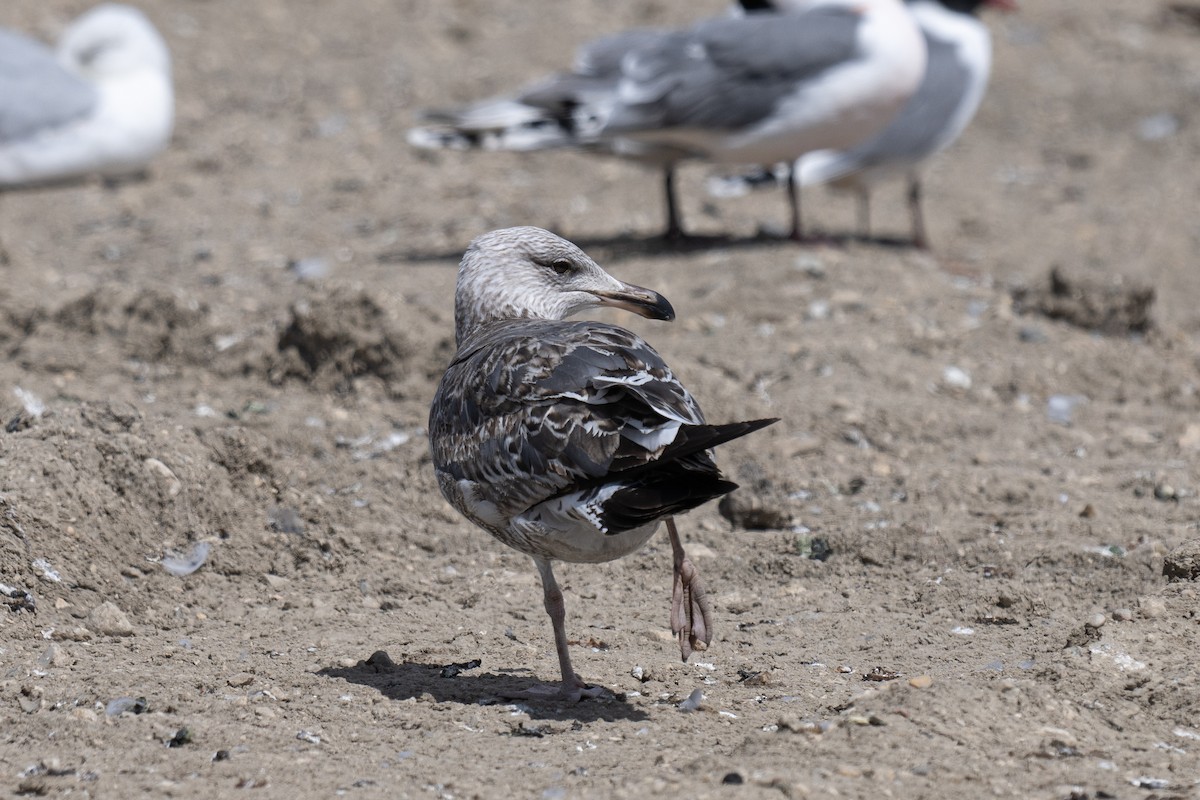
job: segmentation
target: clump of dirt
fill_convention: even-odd
[[[1117,336],[1144,333],[1154,327],[1151,312],[1155,299],[1155,291],[1152,287],[1123,285],[1108,285],[1093,281],[1067,277],[1056,267],[1051,270],[1046,283],[1038,286],[1017,288],[1012,293],[1015,310],[1019,313],[1035,313],[1089,330]]]
[[[151,288],[133,290],[101,286],[52,311],[37,310],[22,324],[19,319],[7,326],[14,339],[21,337],[12,354],[25,366],[53,372],[82,369],[106,351],[120,358],[149,362],[168,361],[191,364],[205,363],[213,357],[212,331],[208,324],[208,309],[204,304]]]
[[[153,563],[168,548],[179,548],[193,541],[210,540],[224,543],[213,551],[211,568],[257,560],[246,548],[259,548],[265,529],[265,511],[274,501],[278,487],[262,479],[260,474],[279,473],[262,446],[254,446],[252,433],[224,427],[200,434],[166,426],[126,402],[104,402],[52,408],[18,432],[0,434],[0,462],[9,465],[0,477],[0,574],[4,582],[27,588],[53,583],[68,589],[109,593],[120,590],[129,579],[162,572]]]
[[[1171,582],[1185,581],[1195,581],[1200,580],[1200,538],[1185,541],[1174,549],[1165,557],[1163,565],[1163,575]]]
[[[752,462],[747,462],[738,470],[739,489],[721,498],[718,507],[719,513],[737,528],[749,530],[784,530],[790,528],[794,523],[790,500],[786,491],[769,479],[761,466]]]
[[[277,341],[278,355],[269,368],[270,379],[277,384],[292,379],[302,380],[318,391],[332,391],[343,394],[354,392],[358,379],[368,376],[379,378],[391,387],[403,378],[414,348],[393,319],[366,293],[336,290],[332,295],[299,301],[291,306],[289,320]]]

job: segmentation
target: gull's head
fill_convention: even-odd
[[[66,68],[84,77],[94,80],[123,75],[145,70],[166,74],[170,74],[170,54],[165,42],[144,14],[135,8],[118,4],[107,3],[95,7],[79,17],[69,25],[58,42],[57,53],[59,62]]]
[[[459,345],[480,325],[503,319],[537,319],[560,320],[595,306],[616,306],[651,319],[672,320],[675,314],[668,301],[657,292],[622,282],[607,273],[578,247],[565,239],[537,227],[516,227],[493,231],[478,237],[471,243],[460,264],[455,300],[456,334]]]

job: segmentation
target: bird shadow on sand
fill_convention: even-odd
[[[724,250],[749,250],[791,245],[799,252],[817,247],[847,247],[855,244],[901,250],[914,248],[911,240],[897,237],[815,233],[811,241],[795,243],[787,236],[773,231],[762,231],[750,236],[736,236],[696,234],[678,238],[668,238],[661,235],[622,234],[610,236],[570,236],[558,231],[552,231],[574,243],[601,262],[618,262],[629,259],[645,257],[685,255]],[[379,263],[390,264],[446,262],[447,266],[456,268],[462,256],[461,250],[449,251],[408,250],[380,253],[375,257]]]
[[[519,703],[533,719],[572,719],[580,722],[611,721],[642,721],[650,718],[645,711],[630,704],[622,697],[606,693],[602,698],[584,699],[577,703],[555,700],[511,700],[507,698],[543,683],[520,675],[485,673],[468,675],[463,673],[479,668],[479,662],[446,665],[405,661],[395,664],[385,652],[380,651],[351,667],[328,667],[316,672],[320,676],[342,680],[374,689],[390,699],[398,701],[430,695],[434,701],[470,705],[504,705]]]

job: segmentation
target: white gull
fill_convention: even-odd
[[[693,158],[728,164],[769,164],[792,161],[808,151],[826,148],[847,149],[870,137],[889,123],[918,85],[925,66],[925,44],[900,0],[782,0],[759,12],[760,3],[744,0],[745,15],[715,17],[684,30],[640,29],[602,38],[581,49],[572,72],[555,75],[512,96],[495,98],[460,109],[429,113],[430,126],[409,131],[411,145],[428,148],[536,150],[573,147],[630,158],[664,168],[668,224],[667,237],[682,236],[673,186],[675,164]],[[793,239],[802,236],[796,192],[790,191]]]
[[[972,120],[984,97],[991,67],[991,38],[985,25],[973,15],[983,5],[1013,10],[1014,0],[909,0],[908,8],[925,38],[928,54],[927,68],[918,90],[888,127],[871,139],[847,150],[820,150],[804,154],[795,165],[796,182],[801,186],[825,184],[855,191],[859,200],[859,235],[869,236],[870,222],[869,193],[877,183],[895,177],[907,177],[913,243],[920,248],[929,246],[921,208],[921,166],[926,160],[955,143]],[[722,196],[738,195],[765,183],[785,182],[788,173],[780,170],[768,175],[762,173],[710,180],[711,193]]]
[[[173,97],[169,51],[160,35],[141,12],[125,5],[101,4],[82,15],[65,30],[54,53],[40,43],[12,31],[0,29],[0,188],[67,180],[93,174],[115,176],[141,170],[167,145],[173,128]]]

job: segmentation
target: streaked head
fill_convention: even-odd
[[[141,70],[150,70],[170,74],[170,55],[165,42],[144,14],[137,9],[121,4],[106,3],[95,7],[79,17],[68,26],[59,41],[57,49],[58,60],[65,67],[78,74],[93,79],[124,74]]]
[[[476,238],[465,253],[459,268],[455,301],[456,337],[460,345],[479,325],[502,319],[538,319],[561,320],[586,309],[598,306],[616,306],[651,319],[672,320],[675,313],[667,300],[654,291],[622,282],[607,273],[578,247],[565,239],[537,227],[515,227],[489,232]]]

